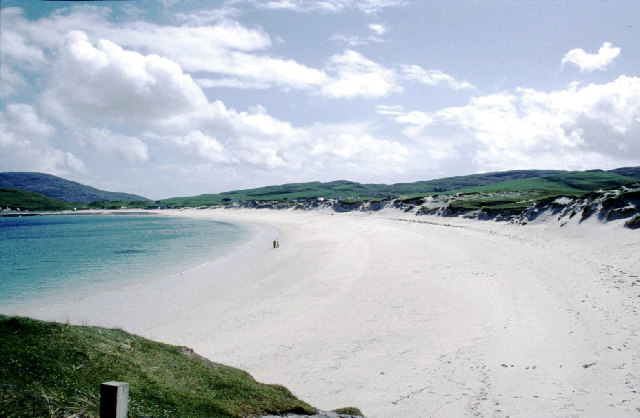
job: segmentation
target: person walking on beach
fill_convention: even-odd
[[[276,248],[277,244],[277,240],[274,240],[273,243],[273,248]]]
[[[276,239],[276,248],[279,248],[279,241],[280,240]]]

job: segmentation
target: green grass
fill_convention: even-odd
[[[604,171],[586,171],[584,172],[566,172],[540,177],[542,178],[565,186],[571,188],[583,191],[590,191],[598,189],[615,187],[640,180],[636,177],[632,177]]]
[[[71,210],[74,208],[86,207],[82,204],[74,204],[58,200],[42,195],[38,193],[21,190],[5,188],[0,188],[0,207],[5,208],[35,211]]]
[[[407,198],[439,194],[469,193],[473,192],[534,191],[543,194],[579,195],[592,190],[618,186],[640,180],[640,174],[633,168],[618,171],[630,174],[624,175],[611,171],[591,171],[523,170],[469,175],[408,183],[399,183],[390,185],[380,184],[361,184],[356,182],[346,181],[295,183],[251,189],[231,191],[217,194],[204,194],[199,196],[164,199],[162,203],[169,206],[196,206],[219,205],[240,200],[248,200],[265,201],[306,199],[320,197],[341,199],[344,203],[358,202],[366,200],[399,197]]]
[[[367,202],[379,202],[385,199],[381,198],[363,197],[349,197],[347,198],[341,198],[340,201],[344,204],[355,204]]]
[[[124,208],[145,208],[151,206],[155,206],[154,202],[149,200],[145,201],[130,201],[130,202],[119,200],[121,201],[98,201],[90,203],[88,206],[89,209],[117,209]]]
[[[342,408],[334,410],[333,412],[340,414],[350,415],[355,416],[364,416],[362,412],[357,408],[353,407],[344,407],[346,408]]]
[[[481,193],[504,192],[533,192],[539,194],[546,194],[550,193],[572,195],[580,195],[584,193],[584,190],[577,189],[555,181],[538,177],[512,180],[493,184],[462,189],[452,192],[446,194],[461,193]]]
[[[64,407],[93,417],[98,415],[98,403],[60,387],[56,382],[99,396],[100,384],[111,380],[130,383],[130,409],[139,414],[157,417],[241,417],[268,414],[313,413],[317,410],[298,399],[282,386],[261,384],[244,371],[211,362],[182,347],[158,343],[117,329],[69,325],[0,315],[0,375],[0,382],[51,401]],[[21,415],[23,397],[9,394],[0,405],[0,416],[31,416],[30,410]],[[36,416],[55,416],[42,407]],[[7,365],[22,368],[22,374]],[[225,338],[218,335],[211,335],[210,338]],[[42,377],[33,377],[23,371]]]
[[[625,227],[632,229],[636,229],[640,228],[640,214],[637,214],[625,222]]]
[[[524,210],[532,205],[536,199],[531,199],[519,197],[495,196],[497,197],[461,199],[455,200],[449,203],[449,206],[453,209],[458,211],[475,210],[479,209],[484,210]]]

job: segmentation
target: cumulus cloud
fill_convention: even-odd
[[[103,154],[115,154],[121,159],[130,162],[143,162],[149,160],[148,146],[145,142],[135,137],[119,134],[112,133],[108,128],[91,128],[90,133],[88,137],[91,144]]]
[[[592,54],[585,52],[582,48],[572,49],[563,56],[561,63],[563,65],[567,63],[572,63],[578,66],[582,72],[588,71],[603,70],[620,54],[621,49],[612,45],[611,43],[605,42],[600,48],[596,54]]]
[[[64,14],[55,14],[32,21],[25,19],[19,8],[12,12],[2,12],[17,15],[2,27],[3,47],[11,63],[18,65],[42,65],[50,62],[50,56],[60,55],[70,61],[98,59],[96,56],[82,56],[91,50],[89,45],[95,42],[98,53],[113,58],[118,54],[124,59],[134,60],[129,55],[134,52],[145,58],[147,64],[165,67],[172,61],[184,74],[197,73],[200,86],[207,88],[221,87],[244,88],[275,88],[300,90],[333,98],[380,97],[401,89],[396,84],[395,70],[386,68],[351,50],[329,58],[324,68],[314,68],[291,59],[272,56],[265,52],[273,45],[270,36],[259,27],[250,28],[221,16],[211,18],[216,22],[209,25],[184,17],[184,24],[180,26],[164,26],[142,21],[132,21],[116,25],[108,20],[107,7],[74,7]],[[332,3],[331,7],[385,7],[389,2]],[[379,33],[385,29],[381,24],[374,24],[370,27]],[[9,69],[3,72],[7,76],[20,73]],[[16,47],[4,48],[6,40]],[[364,42],[380,40],[370,36]],[[13,92],[10,88],[4,88],[9,94]],[[80,99],[72,94],[70,100]],[[322,2],[312,2],[316,7]],[[352,45],[361,41],[353,40]]]
[[[436,69],[430,69],[426,70],[417,65],[403,65],[402,70],[405,78],[409,80],[416,81],[429,86],[439,85],[441,84],[456,90],[465,89],[474,89],[475,87],[470,83],[466,81],[457,81],[454,77]]]
[[[125,49],[133,50],[142,54],[165,57],[178,64],[185,71],[219,73],[243,80],[248,84],[266,84],[285,88],[310,89],[326,83],[328,79],[322,70],[311,68],[290,59],[275,58],[259,52],[273,45],[269,35],[259,28],[247,28],[239,23],[224,19],[211,25],[191,26],[194,22],[180,26],[163,26],[141,21],[135,21],[116,25],[106,19],[105,8],[95,7],[71,8],[68,14],[56,14],[31,22],[22,16],[21,9],[16,9],[11,20],[6,17],[10,13],[3,9],[3,54],[17,64],[26,60],[35,64],[46,59],[45,50],[53,52],[65,48],[65,39],[70,32],[84,32],[88,39],[105,39]]]
[[[175,136],[168,138],[169,144],[180,153],[187,156],[193,156],[208,162],[219,163],[234,163],[238,161],[229,154],[221,143],[214,138],[207,136],[198,130],[193,131],[181,136]]]
[[[24,77],[18,72],[14,70],[3,62],[0,65],[0,93],[5,99],[23,89],[28,85]]]
[[[398,142],[381,139],[377,139],[369,135],[356,136],[348,133],[342,133],[324,139],[316,144],[311,151],[311,154],[316,156],[327,155],[338,157],[342,160],[348,161],[356,158],[379,162],[401,162],[405,160],[409,153],[408,149]]]
[[[335,55],[330,59],[327,65],[327,70],[334,75],[334,79],[322,87],[322,94],[329,97],[338,98],[371,97],[382,97],[394,92],[400,91],[401,87],[397,84],[397,80],[396,72],[392,69],[386,68],[366,58],[357,52],[352,50],[347,50],[343,54]]]
[[[60,175],[64,175],[76,172],[85,172],[86,168],[83,161],[73,153],[58,149],[53,141],[57,130],[49,123],[41,118],[33,107],[27,104],[9,104],[0,116],[0,166],[7,171],[40,171]]]
[[[2,121],[7,131],[28,139],[33,139],[50,140],[56,135],[56,129],[50,123],[40,118],[33,106],[21,103],[8,104],[2,115]]]
[[[580,88],[576,83],[561,91],[543,92],[532,89],[519,89],[513,93],[504,93],[472,98],[466,106],[444,108],[436,112],[405,112],[395,116],[396,122],[408,126],[404,133],[409,136],[426,140],[437,137],[438,132],[446,131],[451,144],[464,144],[480,167],[492,170],[541,167],[581,169],[604,164],[618,164],[625,161],[630,163],[640,158],[640,78],[623,76],[614,81],[604,84],[592,84]]]
[[[208,101],[200,88],[196,85],[188,74],[183,73],[179,65],[170,60],[152,54],[145,56],[135,52],[126,50],[108,40],[99,40],[95,47],[84,32],[75,31],[70,33],[57,63],[54,67],[50,83],[42,97],[43,107],[66,122],[82,123],[89,121],[96,123],[125,123],[133,125],[145,125],[169,121],[176,115],[193,112],[207,105]]]
[[[202,157],[208,161],[230,163],[240,162],[271,167],[286,165],[283,147],[306,135],[304,131],[270,116],[262,106],[255,106],[243,112],[228,108],[220,101],[210,102],[189,75],[184,73],[178,64],[156,55],[144,55],[124,49],[110,41],[100,40],[94,45],[83,32],[71,32],[59,60],[52,70],[53,76],[42,98],[43,108],[69,126],[75,128],[105,126],[128,129],[135,128],[152,132],[162,131],[163,143],[180,150],[182,154]],[[138,139],[104,128],[91,130],[90,141],[102,153],[112,153],[142,161],[148,158],[147,146]]]

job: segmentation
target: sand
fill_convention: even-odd
[[[640,232],[627,230],[618,222],[603,225],[594,220],[577,225],[577,221],[561,227],[551,221],[520,226],[494,222],[421,216],[388,210],[373,214],[238,209],[195,210],[173,211],[178,216],[208,217],[251,225],[254,239],[235,253],[181,274],[59,306],[47,307],[24,314],[48,319],[117,327],[164,342],[189,346],[214,361],[242,368],[262,382],[283,384],[312,405],[325,410],[356,405],[369,417],[490,416],[535,417],[572,417],[636,416],[640,415]],[[278,236],[281,246],[274,250],[270,242]]]

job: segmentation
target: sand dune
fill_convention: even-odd
[[[488,222],[409,215],[391,210],[375,214],[223,209],[175,211],[173,215],[209,217],[254,225],[254,240],[232,255],[176,276],[60,306],[25,313],[42,318],[120,327],[160,341],[189,346],[212,360],[245,369],[261,381],[286,385],[299,397],[324,410],[354,404],[370,417],[483,416],[542,416],[619,417],[640,415],[640,234],[614,222],[603,226],[596,222],[560,227],[544,223],[521,226]],[[278,236],[281,248],[271,249],[271,240]]]

